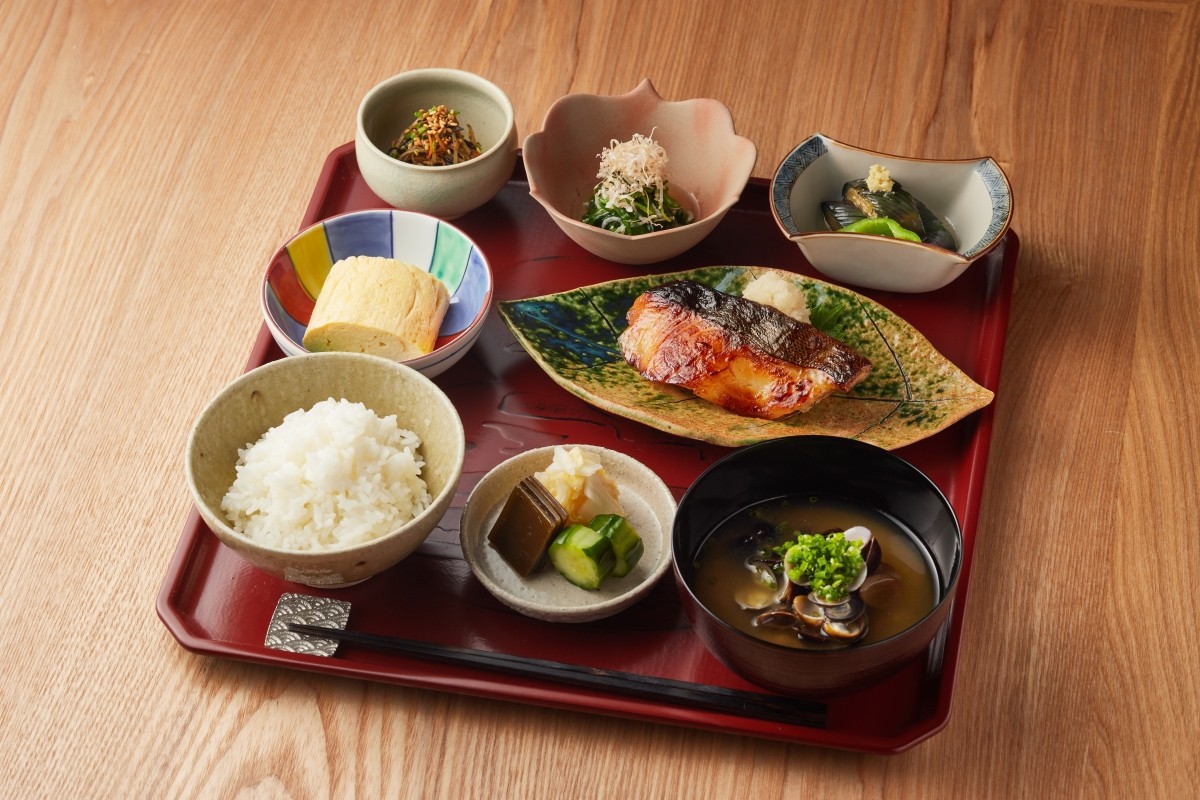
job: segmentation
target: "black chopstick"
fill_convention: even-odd
[[[820,702],[744,691],[659,677],[654,677],[482,650],[464,648],[363,632],[287,622],[287,629],[294,632],[379,649],[384,649],[451,664],[488,669],[524,677],[549,680],[574,686],[620,694],[660,702],[665,701],[733,715],[820,729],[826,727],[826,705]]]

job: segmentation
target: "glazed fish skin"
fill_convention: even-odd
[[[627,314],[628,327],[618,339],[623,358],[649,380],[687,387],[700,397],[740,415],[773,419],[808,410],[833,391],[848,391],[868,374],[872,364],[849,346],[773,308],[687,280],[664,284],[638,296]]]

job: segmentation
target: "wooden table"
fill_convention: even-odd
[[[1200,652],[1196,634],[1200,573],[1200,435],[1196,407],[1200,353],[1200,136],[1200,3],[1163,1],[790,3],[543,2],[51,2],[13,0],[0,12],[0,227],[6,264],[0,271],[0,328],[6,344],[0,378],[0,504],[4,678],[0,690],[0,795],[19,797],[467,797],[1183,797],[1200,782]],[[1022,248],[951,721],[942,733],[898,757],[868,756],[195,657],[178,646],[154,614],[154,598],[190,507],[181,461],[188,428],[201,407],[242,369],[261,322],[256,295],[267,256],[296,230],[327,152],[352,138],[358,99],[382,77],[418,66],[454,66],[486,75],[510,94],[521,135],[538,130],[549,104],[568,92],[624,93],[648,76],[665,98],[718,97],[760,152],[754,175],[767,178],[790,147],[814,131],[885,152],[944,159],[992,154],[1012,179]]]

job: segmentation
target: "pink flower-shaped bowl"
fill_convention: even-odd
[[[757,151],[752,141],[735,133],[731,113],[725,105],[715,99],[664,100],[647,79],[630,93],[618,96],[574,94],[558,99],[547,112],[541,131],[527,136],[522,147],[532,197],[544,206],[557,225],[576,243],[597,256],[623,264],[645,264],[662,261],[688,250],[709,234],[739,197],[754,167]],[[664,147],[668,158],[667,173],[671,195],[694,214],[693,222],[679,227],[633,236],[605,230],[582,222],[583,213],[596,185],[600,153],[614,141],[628,141],[636,133],[651,137]]]

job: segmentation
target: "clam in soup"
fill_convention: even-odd
[[[895,520],[879,512],[832,498],[809,496],[770,500],[744,509],[720,524],[700,547],[695,564],[695,592],[699,600],[718,617],[738,629],[769,642],[797,648],[827,649],[883,640],[913,626],[933,610],[939,598],[935,568],[925,548]]]

